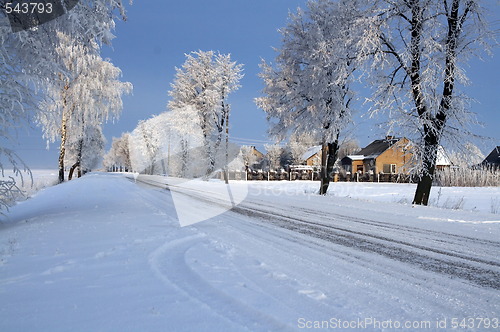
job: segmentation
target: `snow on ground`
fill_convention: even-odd
[[[388,194],[397,188],[389,185],[383,203],[377,201],[374,189],[360,196],[363,200],[349,198],[337,191],[325,198],[311,193],[316,183],[232,183],[228,195],[220,197],[221,182],[185,181],[160,177],[129,177],[97,173],[41,191],[32,198],[13,207],[0,227],[0,331],[279,331],[308,329],[312,327],[334,328],[347,326],[377,331],[392,330],[401,325],[409,330],[450,328],[465,318],[478,318],[467,322],[471,330],[485,330],[487,317],[490,328],[500,325],[500,216],[483,211],[468,212],[398,204],[400,200]],[[180,213],[210,216],[204,221],[181,228],[178,217]],[[485,196],[499,192],[486,190]]]
[[[500,213],[500,187],[440,187],[434,186],[431,190],[431,194],[428,205],[448,209],[453,209],[494,213]],[[408,204],[412,203],[417,184],[390,183],[348,182],[339,182],[337,183],[332,183],[329,189],[328,194],[332,196],[346,197],[373,202],[384,202]],[[319,189],[319,182],[307,181],[296,181],[292,182],[282,181],[277,184],[272,182],[260,181],[260,186],[279,192],[292,192],[303,191],[307,193],[316,193]]]
[[[17,185],[19,189],[23,191],[25,198],[30,196],[42,189],[48,187],[55,185],[58,181],[58,171],[49,169],[35,169],[30,171],[31,173],[22,172],[16,175],[10,171],[5,171],[4,177],[0,177],[0,180],[4,179],[8,180],[11,176],[15,180]]]

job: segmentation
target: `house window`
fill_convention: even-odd
[[[395,174],[396,172],[396,164],[383,164],[383,173],[388,173]]]

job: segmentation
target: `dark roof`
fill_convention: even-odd
[[[495,147],[493,150],[485,159],[482,163],[483,164],[496,165],[500,165],[500,146]]]
[[[402,138],[392,138],[390,139],[376,140],[371,143],[367,146],[359,151],[360,152],[355,153],[355,155],[363,155],[366,157],[375,158],[377,157],[389,148],[395,143],[399,141]]]

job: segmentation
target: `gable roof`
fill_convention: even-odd
[[[365,158],[376,158],[381,154],[391,147],[394,144],[400,140],[402,139],[400,138],[387,138],[389,139],[377,140],[376,140],[371,143],[367,146],[356,153],[355,155],[358,155],[365,156]]]
[[[302,156],[302,160],[307,160],[313,156],[321,151],[321,145],[317,145],[319,146],[314,146],[308,149]]]
[[[444,149],[441,145],[438,146],[436,162],[436,166],[451,166],[452,164],[447,154]]]
[[[482,164],[499,165],[500,165],[500,146],[495,147],[492,152],[486,157],[482,163]]]

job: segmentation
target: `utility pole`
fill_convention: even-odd
[[[228,166],[229,160],[228,152],[229,144],[229,125],[228,127],[229,119],[229,112],[230,110],[229,105],[225,105],[227,108],[225,126],[226,135],[225,150],[225,161],[224,174],[224,178],[225,184],[228,184],[229,172]]]
[[[167,176],[170,176],[170,159],[171,155],[170,151],[171,145],[170,147],[171,141],[171,129],[169,126],[168,141],[167,158],[167,173],[166,171]]]

